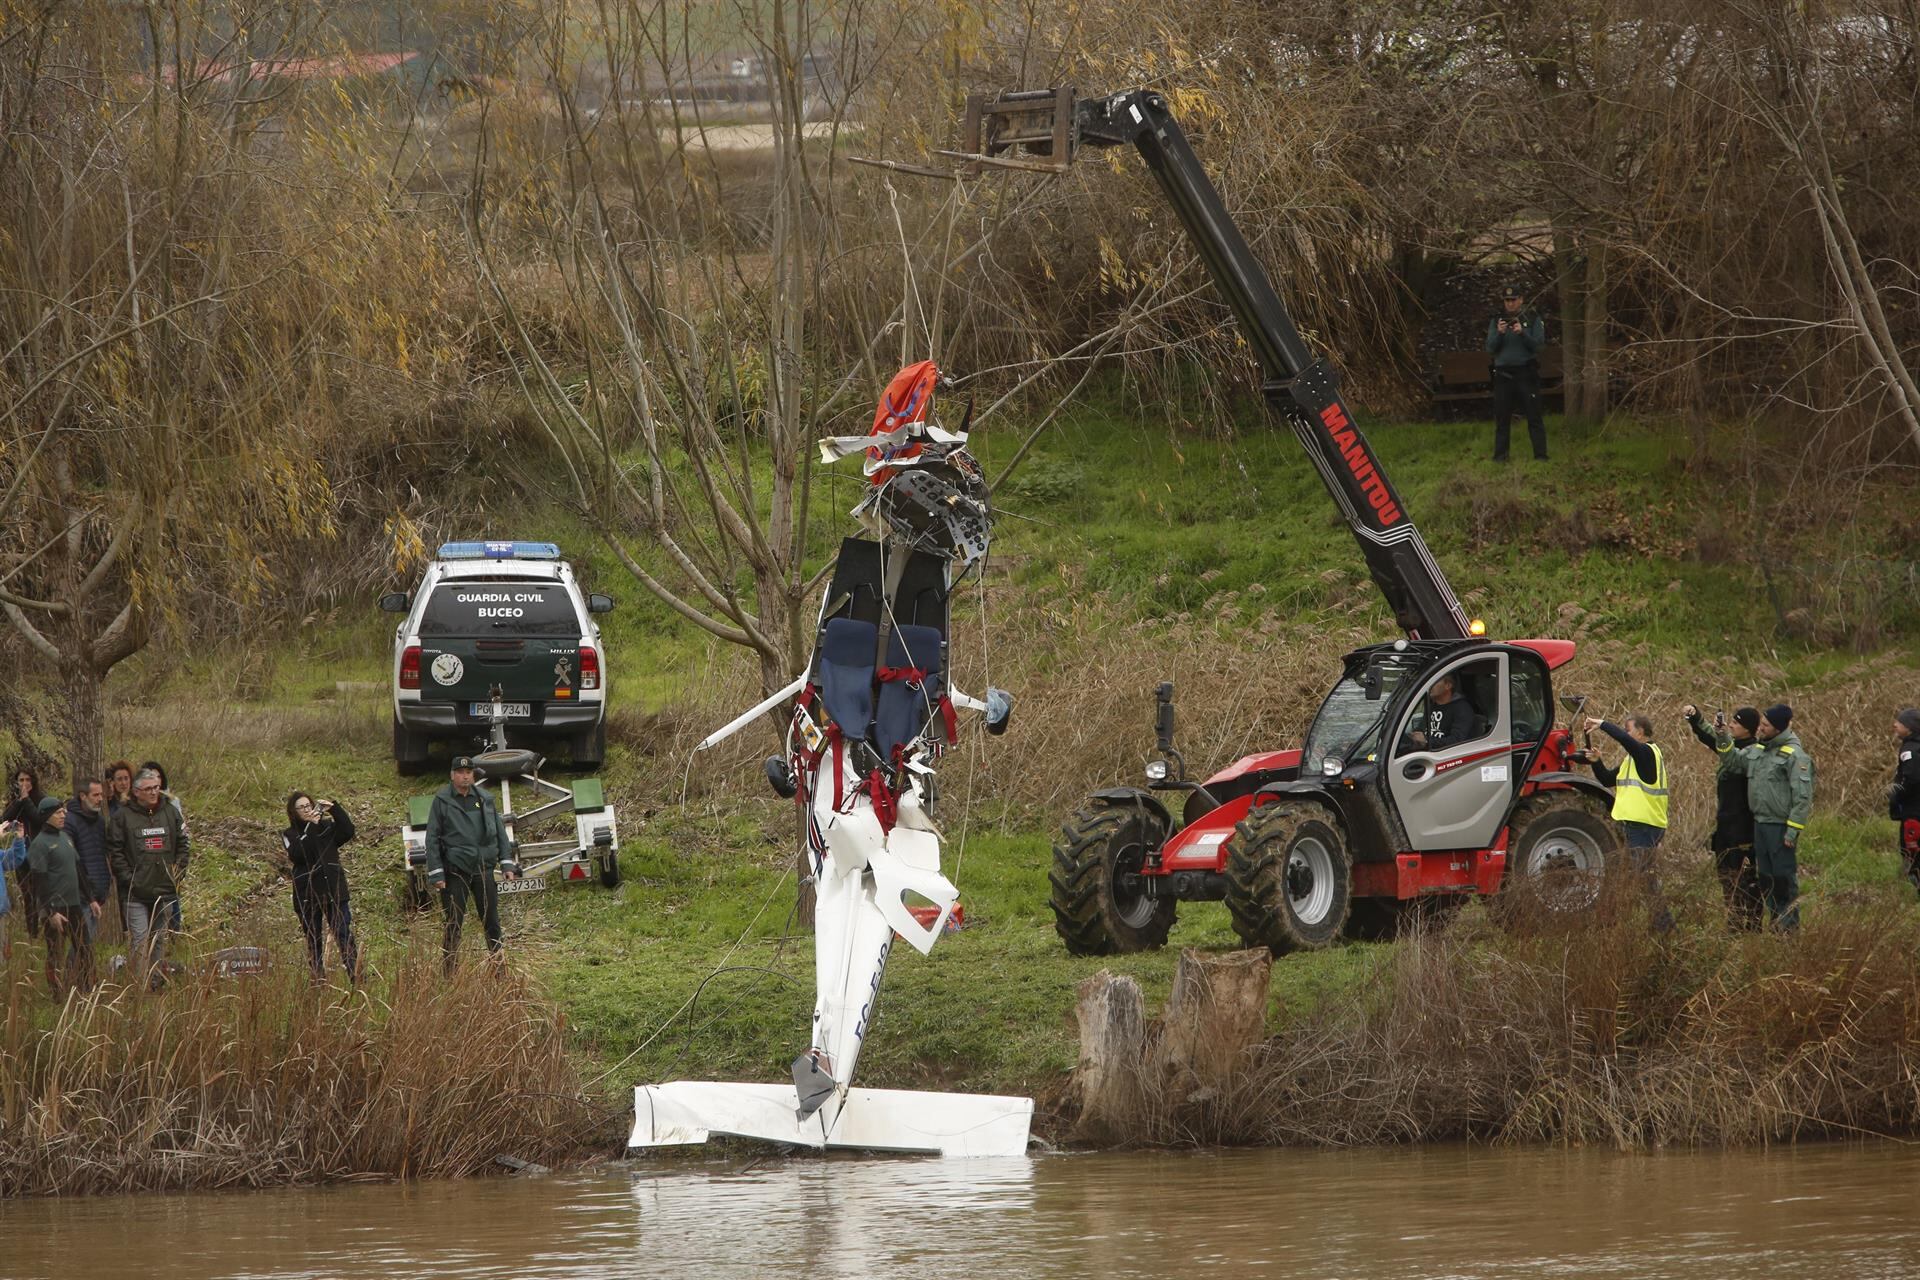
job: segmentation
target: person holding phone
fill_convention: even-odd
[[[354,838],[355,828],[346,809],[330,800],[317,800],[305,791],[294,791],[286,802],[289,825],[282,835],[283,847],[292,866],[294,910],[307,944],[311,968],[316,979],[324,979],[326,935],[331,932],[349,982],[357,985],[357,944],[353,934],[348,883],[339,850]]]
[[[23,765],[14,770],[11,776],[6,805],[0,812],[0,821],[12,822],[18,832],[29,842],[40,833],[43,822],[40,812],[40,804],[45,797],[35,771]],[[36,886],[30,875],[23,872],[18,877],[19,895],[29,937],[39,937],[41,918],[35,895]]]
[[[1509,285],[1502,292],[1502,309],[1489,321],[1485,348],[1489,355],[1495,428],[1493,460],[1508,460],[1511,422],[1516,411],[1524,412],[1534,458],[1543,461],[1549,457],[1542,410],[1539,356],[1545,344],[1544,324],[1537,312],[1525,307],[1525,297],[1517,286]]]
[[[1722,887],[1730,926],[1741,931],[1759,930],[1764,920],[1764,906],[1754,861],[1754,817],[1749,801],[1746,775],[1736,756],[1754,744],[1761,713],[1753,706],[1736,709],[1730,723],[1723,712],[1716,712],[1710,727],[1695,704],[1686,704],[1681,710],[1694,736],[1718,756],[1716,779],[1716,821],[1709,841]]]

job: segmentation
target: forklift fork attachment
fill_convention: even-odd
[[[968,162],[967,171],[977,173],[984,165],[1041,172],[1064,172],[1071,161],[1076,140],[1074,91],[1066,86],[1052,89],[1011,92],[993,96],[972,93],[968,99],[963,125],[964,151],[941,153]]]

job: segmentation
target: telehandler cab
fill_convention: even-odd
[[[1050,895],[1058,932],[1075,954],[1108,954],[1163,945],[1180,901],[1225,901],[1240,938],[1278,953],[1327,945],[1347,931],[1363,936],[1387,930],[1406,905],[1447,895],[1493,894],[1515,875],[1535,877],[1548,908],[1570,911],[1591,902],[1620,837],[1609,820],[1610,792],[1573,771],[1571,734],[1552,725],[1552,672],[1573,657],[1574,644],[1563,640],[1489,641],[1468,617],[1341,397],[1334,368],[1309,350],[1161,95],[1146,89],[1081,101],[1067,88],[970,98],[960,161],[971,166],[1063,171],[1081,147],[1134,146],[1149,165],[1260,361],[1265,397],[1294,430],[1354,536],[1406,639],[1354,650],[1299,749],[1253,754],[1198,782],[1189,781],[1173,744],[1172,685],[1160,685],[1156,725],[1160,758],[1149,765],[1147,785],[1099,789],[1066,823],[1051,856]],[[1178,815],[1160,797],[1185,791]]]

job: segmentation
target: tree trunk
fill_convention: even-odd
[[[1555,227],[1554,248],[1561,333],[1559,339],[1562,352],[1563,384],[1562,408],[1567,419],[1578,419],[1584,384],[1582,365],[1584,328],[1583,317],[1582,267],[1576,240],[1570,231]]]
[[[1181,953],[1163,1022],[1157,1057],[1189,1102],[1202,1091],[1217,1091],[1229,1081],[1241,1065],[1244,1053],[1265,1038],[1265,1024],[1273,956],[1265,947],[1216,955],[1189,948]]]
[[[1126,1141],[1138,1135],[1143,1116],[1142,1062],[1146,1046],[1146,1021],[1142,993],[1134,979],[1104,970],[1078,984],[1076,1009],[1081,1049],[1072,1084],[1080,1109],[1074,1136],[1096,1142]]]
[[[1587,253],[1583,297],[1581,398],[1579,416],[1586,421],[1599,421],[1608,413],[1608,382],[1606,338],[1608,319],[1608,288],[1605,247],[1590,241]]]
[[[76,795],[87,781],[101,778],[104,761],[103,736],[103,693],[104,677],[82,658],[63,663],[61,690],[64,695],[63,713],[70,755],[69,760],[72,782]]]

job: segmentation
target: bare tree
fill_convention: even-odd
[[[0,48],[0,219],[10,230],[0,241],[0,453],[7,465],[0,501],[0,611],[43,668],[56,677],[74,780],[97,773],[102,757],[102,685],[169,620],[191,634],[182,601],[199,591],[239,604],[260,600],[271,582],[275,550],[331,527],[331,489],[305,424],[327,384],[324,259],[351,230],[328,200],[288,201],[304,177],[284,139],[307,125],[285,73],[287,55],[308,37],[311,6],[215,5],[178,0],[132,13],[114,6],[47,6]]]

